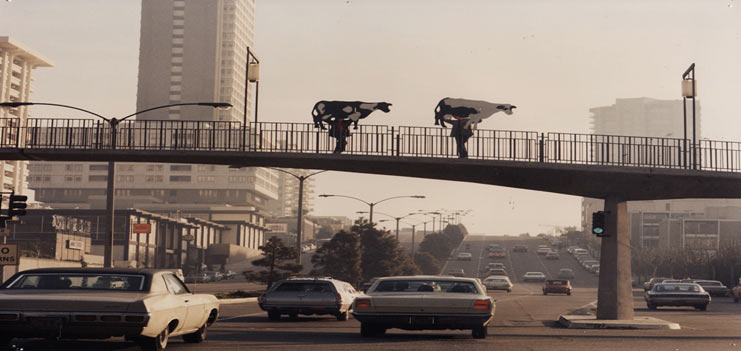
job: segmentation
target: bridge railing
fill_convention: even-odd
[[[507,131],[477,129],[466,145],[470,159],[622,166],[690,169],[741,172],[741,142],[701,140],[694,149],[684,139],[564,133],[538,133],[530,131]],[[133,120],[120,123],[117,128],[116,149],[129,150],[251,151],[258,152],[333,153],[337,140],[329,135],[327,130],[316,128],[310,123],[290,123],[270,122],[252,123],[245,129],[241,123],[220,121],[163,121]],[[112,148],[110,125],[103,120],[69,119],[29,119],[22,123],[15,119],[0,119],[0,148],[103,150]],[[351,128],[344,154],[363,155],[443,158],[457,158],[456,140],[450,136],[451,128],[402,126],[361,125],[356,129]],[[697,158],[693,162],[693,150]]]
[[[548,133],[546,139],[546,154],[544,158],[547,162],[579,164],[591,164],[623,166],[670,168],[684,168],[683,159],[682,139],[607,135],[560,133]]]

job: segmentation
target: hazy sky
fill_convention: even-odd
[[[741,4],[730,0],[501,1],[483,0],[257,0],[256,51],[261,60],[260,121],[310,122],[310,110],[317,100],[348,100],[387,101],[394,104],[389,114],[378,113],[363,121],[367,124],[433,126],[433,110],[439,99],[448,96],[515,104],[518,108],[512,116],[498,114],[482,123],[478,128],[538,131],[589,132],[589,108],[614,104],[616,98],[650,97],[660,99],[680,99],[681,73],[695,61],[704,138],[741,141]],[[34,100],[70,104],[112,116],[127,115],[135,110],[138,57],[140,2],[132,0],[18,0],[0,3],[0,35],[10,35],[54,62],[56,67],[36,70]],[[425,200],[395,200],[379,204],[375,210],[397,216],[419,209],[473,209],[464,221],[471,232],[490,234],[548,233],[552,226],[580,225],[580,198],[459,182],[329,172],[317,176],[317,193],[345,194],[373,202],[395,195],[425,194]],[[355,211],[368,210],[362,203],[345,198],[316,199],[316,214],[356,216]],[[32,109],[35,117],[71,116],[68,111]]]

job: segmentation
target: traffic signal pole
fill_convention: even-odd
[[[600,269],[597,311],[596,319],[613,320],[634,320],[631,271],[630,226],[627,208],[627,202],[615,197],[608,197],[605,201],[605,232],[601,239]]]

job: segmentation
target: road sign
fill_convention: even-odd
[[[151,224],[147,223],[137,223],[133,224],[133,232],[136,233],[150,233],[151,231]]]
[[[17,245],[0,245],[0,265],[18,265],[18,254]]]

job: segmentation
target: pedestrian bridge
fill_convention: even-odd
[[[624,200],[684,198],[741,198],[741,142],[702,140],[695,145],[684,139],[526,131],[478,130],[468,142],[469,158],[458,159],[454,138],[449,136],[451,130],[438,127],[363,125],[351,131],[346,152],[333,155],[336,140],[312,124],[263,122],[246,125],[233,122],[197,121],[124,121],[113,130],[106,121],[82,119],[29,119],[22,123],[15,119],[0,119],[0,160],[67,161],[109,161],[219,164],[239,166],[261,166],[318,169],[471,182],[598,198],[616,196]]]

